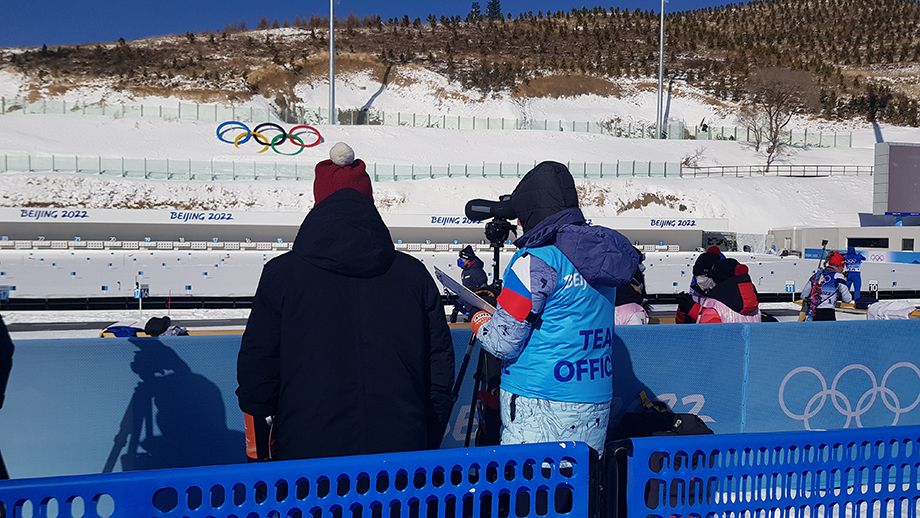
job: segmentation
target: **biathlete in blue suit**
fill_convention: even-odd
[[[519,249],[506,269],[503,290],[498,298],[498,308],[491,321],[484,312],[473,316],[473,327],[484,349],[503,361],[501,389],[502,444],[514,444],[581,440],[602,454],[605,440],[612,396],[612,351],[616,288],[628,284],[639,263],[639,254],[627,239],[616,231],[588,224],[579,208],[574,179],[565,166],[554,162],[543,162],[523,178],[507,203],[522,225],[525,234],[514,243]]]
[[[854,246],[849,246],[847,253],[844,257],[847,271],[847,288],[853,292],[853,298],[858,301],[861,297],[861,264],[868,259],[856,250]]]

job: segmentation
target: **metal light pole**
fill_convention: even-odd
[[[330,0],[329,5],[329,55],[329,82],[330,86],[329,107],[329,124],[333,125],[337,124],[335,110],[335,54],[334,31],[335,26],[334,13],[334,0]]]
[[[664,65],[665,29],[665,4],[666,0],[661,0],[660,23],[659,58],[658,98],[657,103],[656,128],[655,139],[660,139],[662,134],[663,116],[663,87]]]

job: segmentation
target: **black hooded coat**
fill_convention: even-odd
[[[438,448],[451,410],[450,392],[454,378],[454,356],[450,334],[437,286],[420,261],[394,250],[390,234],[371,200],[353,190],[345,189],[320,202],[304,219],[292,251],[270,261],[264,268],[238,357],[238,397],[241,410],[257,418],[275,416],[275,459],[295,459]]]

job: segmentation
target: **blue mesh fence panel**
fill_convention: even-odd
[[[743,517],[797,518],[838,517],[892,517],[915,518],[920,506],[920,426],[814,432],[793,432],[705,436],[663,437],[635,439],[628,462],[627,505],[629,518]]]
[[[160,517],[252,516],[279,517],[360,516],[364,517],[419,516],[458,517],[465,516],[589,516],[591,451],[582,443],[556,443],[447,451],[419,452],[159,471],[25,480],[0,484],[0,499],[8,517],[61,515],[65,516]]]

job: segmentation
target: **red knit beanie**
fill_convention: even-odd
[[[373,200],[373,192],[370,178],[366,171],[366,166],[363,161],[354,159],[354,152],[346,145],[340,143],[333,147],[331,154],[332,159],[318,163],[315,169],[314,192],[314,204],[318,204],[337,191],[344,189],[353,189]]]

